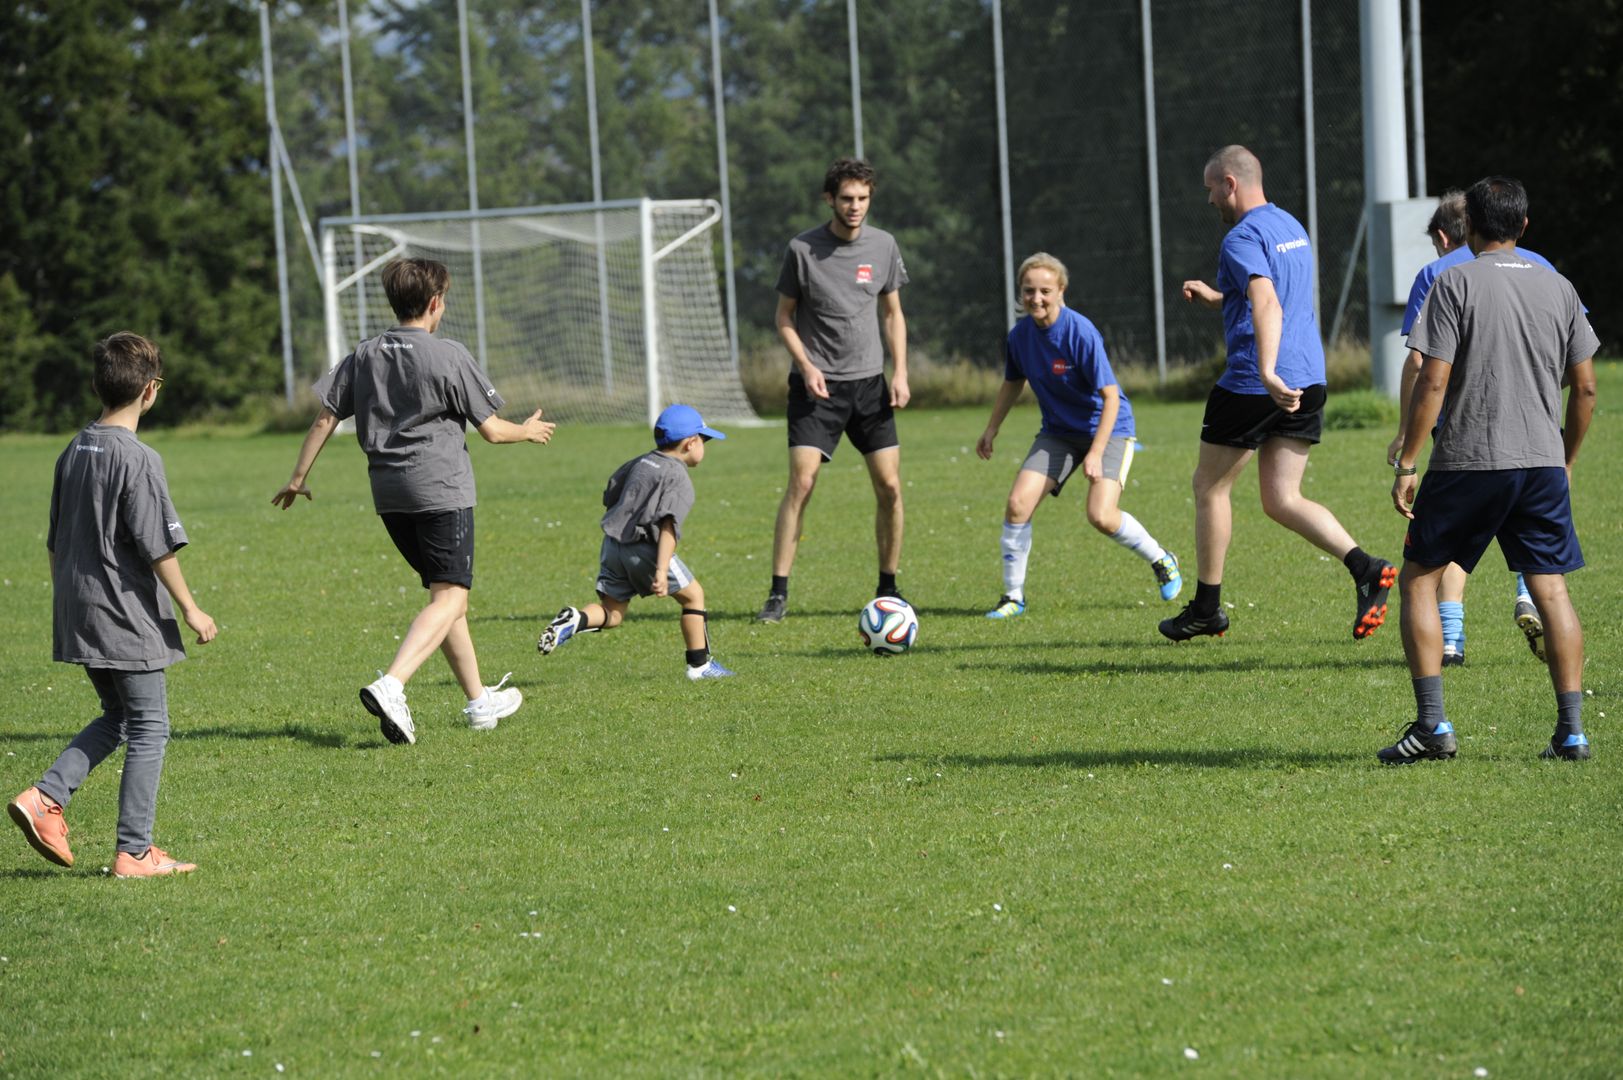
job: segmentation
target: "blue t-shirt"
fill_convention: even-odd
[[[1411,288],[1400,332],[1406,336],[1411,332],[1429,291],[1439,275],[1451,267],[1473,261],[1473,256],[1467,245],[1462,244],[1424,267],[1417,273]],[[1515,252],[1529,261],[1554,271],[1555,267],[1539,254],[1518,246]]]
[[[1068,307],[1062,307],[1053,326],[1040,328],[1030,316],[1021,317],[1008,334],[1005,380],[1027,380],[1040,406],[1043,419],[1041,432],[1060,436],[1093,438],[1097,430],[1104,402],[1098,388],[1117,384],[1100,334],[1093,322]],[[1133,437],[1135,429],[1130,403],[1118,386],[1119,408],[1111,436]]]
[[[1314,312],[1312,249],[1305,229],[1293,216],[1270,202],[1246,212],[1225,236],[1220,251],[1217,286],[1221,293],[1228,366],[1217,385],[1237,394],[1265,394],[1269,392],[1260,379],[1251,309],[1246,290],[1252,276],[1270,279],[1282,307],[1282,331],[1275,372],[1291,389],[1326,383],[1324,354]]]

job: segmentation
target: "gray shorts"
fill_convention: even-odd
[[[1070,475],[1079,468],[1092,444],[1092,438],[1071,438],[1039,432],[1021,468],[1042,474],[1055,481],[1056,486],[1052,494],[1058,496]],[[1106,444],[1102,464],[1103,478],[1115,481],[1125,487],[1134,454],[1134,439],[1127,437],[1111,437]]]
[[[651,542],[623,543],[606,536],[601,546],[599,575],[595,587],[599,594],[623,602],[638,596],[652,595],[653,574],[657,561],[657,545]],[[677,555],[673,554],[667,575],[668,594],[673,595],[685,588],[695,580],[691,571]]]

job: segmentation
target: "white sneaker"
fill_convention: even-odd
[[[463,711],[472,730],[490,730],[495,728],[499,720],[507,717],[517,711],[523,700],[522,693],[515,687],[503,688],[511,675],[509,671],[495,687],[486,687],[484,696],[479,701],[471,702]]]
[[[414,744],[415,737],[413,720],[402,688],[396,689],[387,684],[393,682],[381,673],[375,682],[360,690],[360,700],[364,707],[380,720],[380,731],[389,742],[397,744]]]

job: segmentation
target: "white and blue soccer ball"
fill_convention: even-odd
[[[878,655],[891,655],[903,653],[912,647],[918,635],[918,617],[911,605],[899,597],[882,596],[870,601],[862,610],[859,617],[859,634],[865,646]]]

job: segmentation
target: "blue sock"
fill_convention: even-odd
[[[1447,722],[1444,717],[1442,675],[1417,678],[1412,680],[1417,706],[1417,724],[1428,733],[1434,733]]]
[[[1521,573],[1517,573],[1515,585],[1516,591],[1516,597],[1517,601],[1524,600],[1531,602],[1530,594],[1526,586],[1524,578]]]
[[[1438,607],[1442,625],[1442,634],[1445,645],[1452,644],[1460,651],[1464,650],[1465,639],[1463,602],[1439,602]]]

